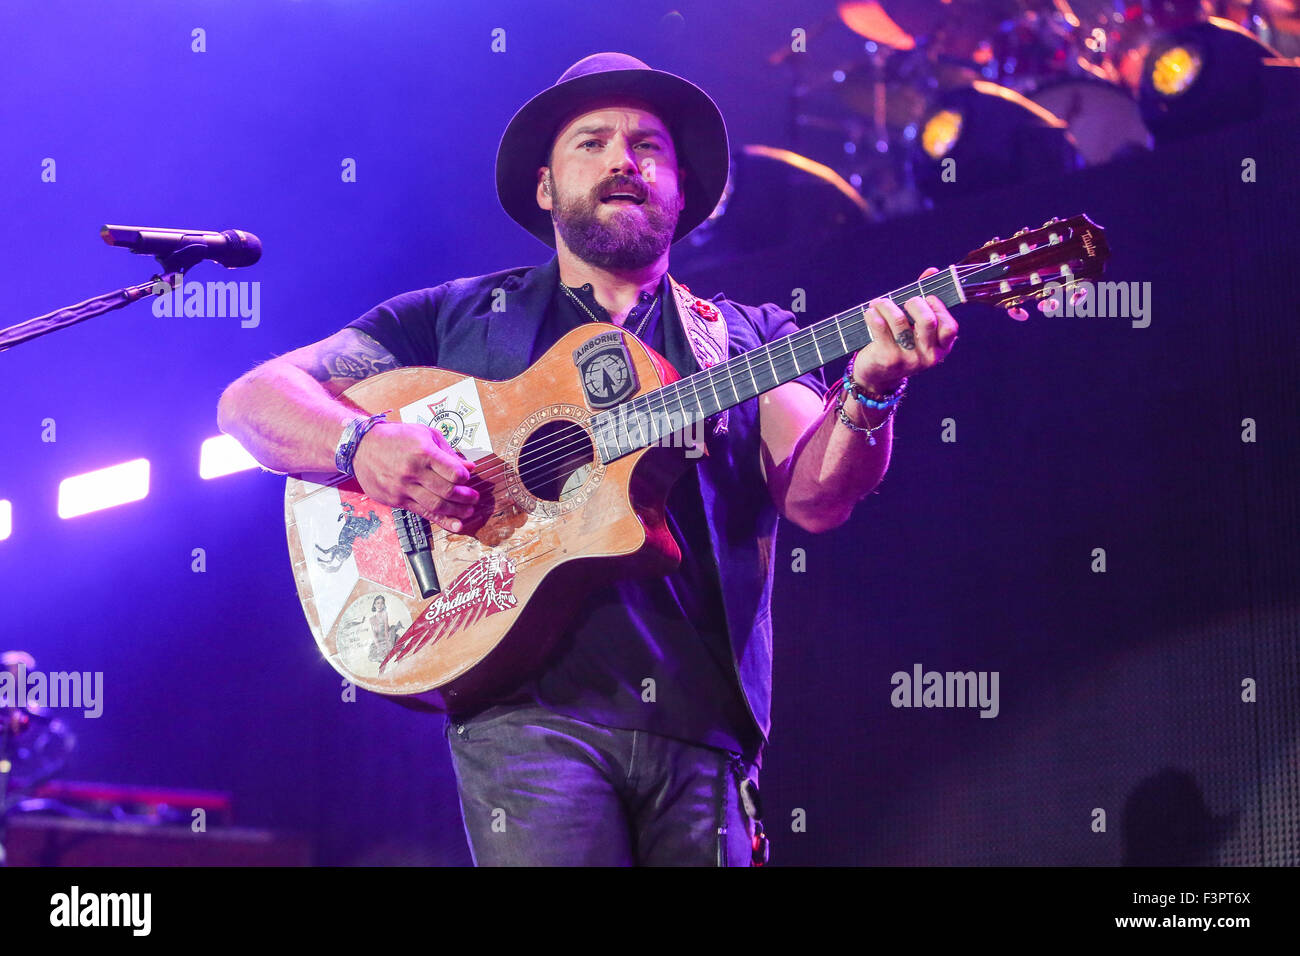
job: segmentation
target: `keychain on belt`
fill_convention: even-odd
[[[743,762],[737,758],[733,758],[732,768],[738,780],[742,807],[749,822],[751,850],[751,865],[758,867],[766,865],[770,858],[770,845],[763,826],[761,800],[758,785],[746,774]]]

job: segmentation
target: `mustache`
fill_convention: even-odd
[[[595,197],[598,201],[613,193],[624,192],[634,196],[644,202],[650,198],[650,190],[646,187],[645,183],[638,178],[620,176],[600,184],[595,193]]]

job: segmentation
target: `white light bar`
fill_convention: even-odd
[[[232,437],[225,434],[202,441],[200,453],[199,476],[204,479],[211,479],[258,467],[258,462]]]
[[[149,489],[150,464],[148,459],[141,458],[65,479],[59,484],[57,511],[60,518],[69,518],[143,499],[147,496]]]
[[[12,529],[12,503],[8,500],[0,500],[0,540],[5,540],[11,535]]]

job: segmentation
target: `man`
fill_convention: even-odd
[[[621,581],[591,594],[546,668],[508,697],[474,714],[454,714],[446,727],[471,851],[477,864],[747,864],[764,845],[754,796],[770,715],[772,554],[778,513],[813,533],[836,528],[880,481],[888,463],[892,414],[907,377],[944,361],[958,326],[937,299],[915,299],[900,307],[881,299],[865,315],[874,342],[851,361],[854,398],[810,373],[722,413],[708,424],[708,455],[678,481],[668,499],[667,520],[684,553],[680,569],[662,578]],[[791,313],[769,304],[754,309],[719,297],[702,301],[668,277],[668,247],[708,217],[725,187],[729,156],[725,126],[714,102],[697,86],[621,53],[588,56],[518,111],[502,136],[496,170],[498,196],[509,215],[557,252],[547,265],[450,282],[390,299],[329,338],[265,363],[229,386],[219,405],[220,424],[271,470],[302,473],[350,469],[372,499],[419,513],[453,534],[474,514],[473,463],[460,457],[436,428],[362,419],[335,398],[358,379],[402,365],[435,365],[485,379],[509,379],[523,371],[565,332],[585,323],[613,322],[634,333],[687,376],[710,363],[708,340],[724,321],[728,354],[739,354],[798,329]]]

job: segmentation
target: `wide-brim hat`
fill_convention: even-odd
[[[671,133],[679,165],[688,170],[683,187],[687,197],[672,241],[677,242],[712,214],[725,188],[729,171],[729,148],[725,124],[717,106],[703,90],[679,76],[652,68],[635,57],[619,53],[597,53],[582,59],[566,70],[555,84],[532,98],[513,116],[502,137],[496,159],[497,196],[506,212],[519,224],[550,247],[556,246],[550,212],[539,207],[536,199],[537,169],[547,164],[549,150],[561,124],[583,106],[605,97],[621,95],[639,98],[652,107]]]

